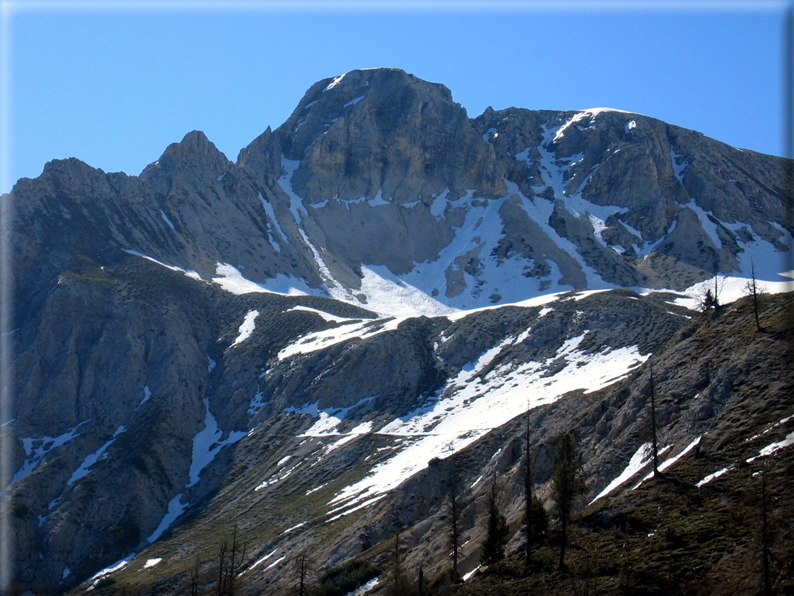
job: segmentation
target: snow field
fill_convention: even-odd
[[[405,421],[396,419],[380,429],[376,433],[406,437],[405,445],[389,459],[376,465],[366,477],[340,491],[329,503],[332,507],[352,507],[394,489],[406,479],[427,467],[429,460],[435,457],[446,457],[464,448],[491,430],[500,426],[531,408],[553,402],[566,393],[576,389],[597,390],[626,374],[646,359],[635,347],[618,349],[594,354],[585,354],[577,349],[582,337],[567,341],[555,356],[541,363],[531,362],[518,365],[510,364],[498,367],[478,381],[472,381],[499,352],[499,348],[488,350],[448,383],[440,399],[418,410]],[[541,377],[548,364],[560,357],[565,357],[569,364],[551,377]],[[507,340],[501,345],[502,349],[511,342]]]

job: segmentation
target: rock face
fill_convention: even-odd
[[[715,273],[747,273],[753,256],[760,278],[776,280],[776,260],[790,251],[791,231],[784,217],[782,159],[742,151],[650,118],[611,110],[559,112],[510,109],[470,118],[446,88],[391,68],[357,71],[315,83],[283,126],[260,135],[232,163],[200,132],[191,132],[137,176],[104,173],[75,159],[50,162],[37,180],[22,179],[2,200],[3,216],[12,218],[15,323],[6,336],[14,349],[13,419],[0,421],[0,432],[12,437],[12,482],[2,487],[2,511],[14,519],[15,576],[22,587],[62,593],[89,581],[98,591],[117,580],[100,570],[118,561],[135,575],[147,560],[170,561],[124,581],[136,589],[183,594],[191,556],[208,579],[218,533],[236,525],[252,547],[244,563],[249,593],[285,588],[272,561],[311,546],[330,568],[391,536],[387,510],[435,545],[434,566],[444,561],[435,525],[441,516],[439,480],[451,454],[473,459],[472,473],[488,469],[495,449],[505,470],[516,452],[511,420],[529,408],[540,426],[556,429],[592,406],[589,395],[641,370],[641,364],[683,326],[692,313],[675,304],[673,294],[641,295],[630,288],[685,288]],[[588,463],[590,479],[599,485],[636,438],[639,392],[633,387],[630,403],[614,392],[586,417],[591,449],[616,446]],[[693,415],[704,429],[730,396],[729,380]],[[677,411],[669,410],[664,424],[673,429]],[[550,471],[550,446],[540,468]],[[473,528],[477,507],[466,513]]]

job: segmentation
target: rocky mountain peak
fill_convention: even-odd
[[[158,186],[166,184],[169,189],[174,178],[180,174],[186,177],[195,177],[199,180],[209,180],[217,177],[230,168],[233,164],[207,137],[202,131],[195,130],[185,135],[180,142],[169,145],[158,160],[146,167],[141,174],[141,178]]]
[[[465,109],[453,101],[450,91],[442,85],[423,81],[398,69],[356,70],[319,82],[310,88],[286,123],[275,131],[269,152],[300,163],[292,179],[293,189],[312,204],[333,197],[346,201],[379,196],[384,200],[401,204],[418,200],[428,204],[448,187],[452,199],[462,196],[471,188],[486,196],[497,196],[505,190],[492,148],[472,129]]]

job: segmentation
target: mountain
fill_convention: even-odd
[[[101,172],[74,160],[50,162],[37,180],[21,179],[14,189],[18,233],[14,241],[19,289],[30,293],[57,274],[74,251],[106,259],[128,249],[197,273],[203,280],[244,278],[269,290],[323,295],[394,315],[395,300],[383,302],[383,292],[400,294],[405,313],[443,314],[455,309],[510,303],[555,291],[622,287],[683,290],[716,274],[748,276],[752,259],[760,277],[775,282],[792,237],[785,209],[785,160],[733,148],[695,133],[641,115],[603,109],[569,112],[490,109],[472,121],[444,86],[425,82],[397,69],[355,71],[313,85],[285,124],[260,136],[232,164],[200,131],[189,134],[136,177]],[[49,231],[47,246],[31,243]]]
[[[756,447],[748,432],[790,433],[792,373],[782,363],[790,336],[788,296],[762,298],[763,332],[752,333],[747,302],[700,315],[692,309],[704,284],[715,288],[724,303],[731,292],[714,274],[744,282],[752,270],[769,289],[777,289],[792,240],[785,208],[785,160],[742,150],[642,115],[603,109],[569,112],[491,109],[471,120],[447,89],[392,68],[350,72],[312,85],[285,124],[258,137],[232,163],[200,132],[191,132],[137,176],[103,172],[74,159],[49,162],[38,179],[21,179],[2,201],[14,274],[14,324],[5,337],[13,349],[14,413],[0,428],[13,446],[11,479],[3,486],[2,511],[13,520],[16,586],[44,593],[188,593],[191,580],[214,591],[220,541],[242,545],[234,574],[240,593],[290,593],[295,557],[310,552],[316,583],[325,572],[365,565],[384,570],[391,536],[402,529],[409,566],[440,578],[446,566],[444,487],[451,463],[458,461],[466,488],[467,572],[475,568],[480,500],[495,473],[510,487],[522,448],[522,416],[527,410],[538,455],[538,487],[547,502],[555,439],[564,430],[577,428],[591,500],[631,461],[647,466],[647,386],[652,366],[661,396],[660,430],[671,454],[679,454],[699,436],[725,437],[715,450],[724,460],[738,444]],[[521,542],[517,492],[508,504],[513,546]]]

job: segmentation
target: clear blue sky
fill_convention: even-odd
[[[487,108],[574,109],[605,106],[637,112],[700,131],[735,146],[778,155],[783,154],[784,2],[652,2],[653,10],[644,2],[501,2],[499,10],[486,3],[437,2],[433,10],[396,2],[313,4],[238,3],[206,5],[199,2],[48,2],[0,0],[3,9],[4,125],[2,132],[6,159],[1,191],[7,191],[19,177],[37,177],[48,160],[73,156],[104,170],[136,174],[192,129],[202,130],[231,159],[268,126],[276,128],[287,118],[309,86],[320,79],[365,67],[399,67],[421,78],[445,84],[473,118]]]

